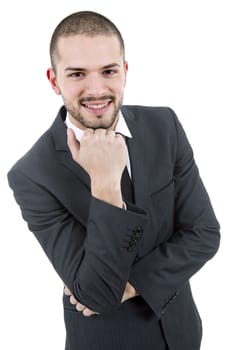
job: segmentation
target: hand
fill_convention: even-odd
[[[98,314],[98,313],[91,310],[76,300],[76,299],[66,285],[65,287],[64,285],[64,293],[65,295],[70,297],[70,303],[76,307],[76,310],[83,313],[83,315],[88,317],[93,315]]]
[[[86,171],[89,175],[91,180],[91,191],[93,196],[114,205],[121,207],[123,203],[121,191],[121,179],[124,167],[126,166],[126,145],[122,136],[110,130],[100,129],[95,130],[91,129],[86,129],[83,134],[80,144],[76,141],[74,133],[71,128],[67,130],[68,142],[68,146],[71,152],[74,161],[80,164]]]
[[[77,311],[82,312],[84,316],[90,316],[98,314],[100,314],[96,312],[91,310],[76,300],[76,299],[72,294],[70,290],[69,290],[67,286],[64,286],[64,294],[70,297],[70,303],[73,305],[75,305]],[[139,295],[139,294],[133,286],[128,282],[127,283],[124,292],[121,302],[122,303],[130,299]]]
[[[128,282],[127,282],[124,292],[121,302],[122,303],[126,301],[139,295],[139,294],[133,286]]]

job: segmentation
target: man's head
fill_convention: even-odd
[[[104,16],[98,13],[90,11],[80,11],[72,14],[63,19],[58,25],[55,29],[51,38],[50,45],[50,57],[52,66],[55,71],[56,67],[56,60],[59,59],[59,53],[57,49],[59,38],[64,37],[75,35],[85,35],[91,37],[99,35],[110,36],[114,35],[118,38],[121,52],[123,59],[125,54],[124,42],[120,32],[113,22]]]
[[[120,33],[116,26],[107,18],[97,13],[88,11],[83,11],[72,14],[61,21],[53,33],[50,44],[50,53],[52,68],[48,69],[47,74],[53,89],[59,95],[61,94],[65,105],[74,123],[81,128],[114,128],[116,123],[120,107],[122,103],[127,69],[127,64],[125,60],[124,42]]]

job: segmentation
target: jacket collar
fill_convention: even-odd
[[[59,111],[54,122],[53,123],[50,130],[54,141],[56,150],[59,151],[69,151],[67,144],[67,137],[65,121],[67,112],[65,106],[62,106]]]

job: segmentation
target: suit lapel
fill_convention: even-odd
[[[70,151],[67,144],[67,136],[66,132],[67,128],[64,122],[66,117],[66,110],[64,105],[60,110],[51,128],[52,135],[54,140],[55,146],[57,152],[57,156],[60,162],[74,174],[78,177],[81,182],[90,190],[90,180],[89,176],[83,168],[77,163],[73,161]]]
[[[147,172],[148,170],[148,166],[146,166],[148,154],[147,153],[144,146],[145,144],[145,140],[143,137],[143,130],[140,129],[137,123],[133,114],[126,106],[122,106],[122,113],[124,117],[132,135],[132,138],[127,138],[127,144],[129,153],[131,169],[133,185],[134,187],[134,192],[135,204],[144,207],[145,201],[145,195],[148,191],[148,176]]]
[[[73,216],[77,218],[80,223],[84,226],[86,226],[88,218],[91,194],[90,191],[90,177],[80,165],[73,161],[70,151],[67,144],[67,139],[66,126],[64,123],[66,116],[66,109],[62,107],[50,129],[50,130],[55,148],[58,165],[62,167],[63,171],[58,170],[59,175],[57,179],[58,187],[57,191],[59,192],[64,204]],[[55,172],[54,176],[56,176]]]

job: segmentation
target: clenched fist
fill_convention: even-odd
[[[74,161],[80,164],[90,176],[91,182],[91,191],[93,196],[116,206],[122,207],[121,180],[122,174],[126,164],[126,145],[122,136],[110,130],[102,129],[92,130],[94,129],[86,129],[83,134],[80,144],[78,143],[72,130],[68,128],[67,132],[68,138],[68,145]]]

